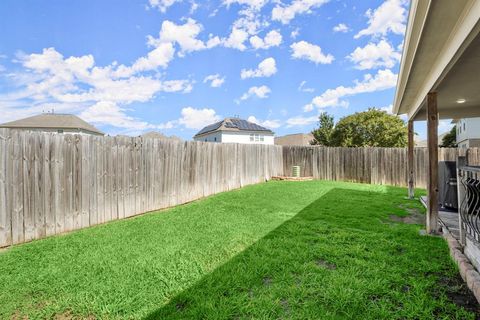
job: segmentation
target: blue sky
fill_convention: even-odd
[[[0,123],[54,109],[58,113],[75,113],[108,133],[134,135],[153,130],[190,139],[201,127],[224,117],[237,115],[273,129],[277,135],[309,131],[315,127],[319,112],[326,111],[336,118],[373,107],[390,110],[393,99],[408,11],[408,0],[347,1],[343,0],[236,0],[210,1],[191,0],[79,1],[37,1],[3,0],[0,5]],[[416,130],[421,138],[425,136],[424,124],[419,124]],[[440,131],[448,129],[448,122],[441,122]]]

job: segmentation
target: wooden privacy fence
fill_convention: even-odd
[[[407,150],[403,148],[336,148],[309,146],[275,146],[171,141],[118,136],[112,137],[43,133],[18,130],[0,129],[0,247],[20,243],[90,226],[184,203],[209,195],[264,181],[276,175],[290,175],[293,165],[301,166],[301,176],[312,176],[316,179],[350,181],[374,184],[407,186]],[[427,175],[427,148],[415,148],[415,182],[417,187],[425,188]],[[480,164],[480,149],[439,149],[439,161],[455,161],[458,153],[467,154],[470,164]]]
[[[0,129],[0,247],[53,235],[184,203],[216,193],[233,189],[267,180],[272,176],[283,174],[282,147],[276,146],[165,141],[161,140],[125,137],[108,137],[80,135],[68,135]]]
[[[291,174],[292,166],[297,165],[301,166],[301,176],[312,176],[316,179],[348,181],[384,185],[407,186],[408,169],[407,165],[408,161],[406,148],[340,148],[308,146],[287,146],[283,147],[284,170],[286,175]],[[415,186],[421,188],[425,188],[427,183],[427,148],[415,148]],[[457,148],[439,148],[439,161],[456,161],[457,153]],[[470,154],[479,154],[477,150],[469,149]]]

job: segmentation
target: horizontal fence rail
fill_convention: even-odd
[[[282,147],[277,146],[234,144],[221,144],[198,142],[182,142],[140,138],[57,134],[4,129],[0,129],[0,247],[29,241],[90,226],[184,203],[213,194],[264,181],[283,173]]]

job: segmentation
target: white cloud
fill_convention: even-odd
[[[223,40],[223,45],[228,48],[239,49],[237,50],[243,51],[247,48],[246,47],[244,43],[248,38],[249,34],[245,31],[234,27],[228,38]]]
[[[369,20],[367,28],[360,30],[354,37],[356,39],[366,35],[377,36],[381,35],[384,36],[389,32],[396,34],[404,34],[406,26],[405,25],[407,17],[407,11],[405,7],[408,2],[405,0],[385,0],[378,8],[373,11],[370,9],[365,13]]]
[[[383,107],[378,108],[374,107],[372,108],[375,108],[385,112],[388,114],[393,115],[393,106],[391,103],[390,105]],[[408,121],[408,115],[406,114],[401,114],[403,115],[397,115],[404,121]]]
[[[222,44],[222,39],[221,39],[217,36],[210,35],[210,37],[208,41],[206,43],[206,48],[209,49],[213,48]]]
[[[311,61],[317,64],[321,63],[322,64],[330,64],[335,58],[330,54],[326,54],[328,55],[323,54],[322,50],[319,46],[309,43],[305,41],[301,41],[293,43],[290,47],[292,50],[292,57],[295,59],[303,59]]]
[[[274,30],[268,32],[264,39],[263,39],[256,35],[251,37],[250,39],[250,43],[254,49],[267,49],[271,47],[278,46],[282,43],[282,36],[278,31]]]
[[[263,120],[263,121],[256,118],[256,117],[252,115],[247,118],[247,121],[257,124],[264,127],[272,129],[279,128],[281,125],[281,121],[279,120]]]
[[[92,82],[94,87],[87,90],[68,90],[68,92],[50,92],[50,95],[56,100],[65,103],[74,103],[102,101],[109,101],[117,103],[129,104],[135,101],[142,102],[148,101],[154,97],[155,93],[162,91],[162,82],[155,79],[144,77],[131,77],[131,78],[119,80],[114,80],[106,78],[99,81]]]
[[[197,11],[199,7],[199,4],[196,2],[192,0],[191,2],[191,6],[189,12],[190,16],[191,15]]]
[[[299,28],[297,28],[290,33],[290,37],[293,39],[296,39],[300,33],[300,32]]]
[[[300,126],[304,126],[309,125],[318,121],[318,117],[317,116],[305,117],[301,116],[297,116],[287,119],[287,122],[286,120],[287,127]]]
[[[155,8],[156,8],[159,10],[163,13],[165,13],[169,7],[178,2],[180,2],[183,0],[149,0],[149,3],[150,7]]]
[[[229,7],[234,4],[235,4],[241,7],[237,12],[238,16],[231,26],[231,32],[229,36],[221,39],[222,44],[224,47],[236,49],[242,51],[247,49],[246,41],[250,40],[251,45],[256,49],[262,48],[266,49],[266,48],[279,45],[279,33],[277,32],[269,33],[271,34],[263,39],[258,36],[259,32],[268,27],[270,23],[261,13],[261,9],[271,0],[223,0],[223,4]]]
[[[243,79],[259,77],[269,77],[273,75],[277,72],[276,63],[275,59],[271,57],[270,58],[266,58],[266,59],[259,63],[258,68],[253,70],[251,69],[248,70],[244,69],[241,70],[241,78]]]
[[[172,43],[160,43],[157,47],[148,53],[146,57],[141,57],[135,61],[133,65],[129,67],[122,65],[120,65],[114,73],[116,77],[128,77],[139,72],[155,70],[160,67],[166,68],[173,59],[175,50]]]
[[[273,8],[272,13],[272,20],[280,21],[284,24],[288,24],[298,14],[311,13],[313,8],[316,8],[328,2],[328,0],[293,0],[290,4],[286,6],[282,6],[278,4]]]
[[[337,25],[333,28],[334,33],[335,32],[342,32],[344,33],[349,31],[349,29],[347,25],[343,23],[341,23]]]
[[[315,106],[319,109],[338,106],[348,106],[348,102],[340,99],[341,98],[358,94],[379,91],[395,87],[397,78],[397,75],[392,73],[391,70],[386,69],[380,70],[373,76],[370,74],[366,74],[362,81],[355,80],[355,86],[348,87],[340,86],[334,89],[329,89],[319,96],[315,97],[312,102],[304,107],[304,111],[311,111]]]
[[[370,107],[372,108],[380,110],[387,113],[388,114],[393,115],[393,106],[391,103],[390,105],[382,107]],[[398,116],[403,120],[406,121],[408,120],[408,116],[405,114],[403,114],[401,115]]]
[[[261,99],[269,98],[268,97],[269,93],[271,92],[270,88],[264,85],[258,87],[256,86],[251,87],[246,93],[244,93],[240,99],[241,100],[245,100],[253,96],[255,96]]]
[[[217,14],[219,10],[218,8],[214,10],[207,16],[210,18],[215,17]]]
[[[143,121],[139,120],[127,115],[124,110],[117,105],[113,102],[107,101],[101,101],[83,111],[80,115],[81,118],[88,122],[96,123],[101,124],[107,124],[116,127],[128,129],[133,130],[143,130],[156,128],[156,126]]]
[[[210,86],[215,88],[220,87],[224,84],[225,80],[225,77],[222,77],[218,74],[214,74],[206,76],[203,82],[204,83],[210,82]]]
[[[246,5],[251,9],[258,11],[270,0],[224,0],[223,2],[227,7],[231,5],[232,4]]]
[[[142,57],[137,60],[132,67],[136,71],[140,71],[153,70],[159,67],[166,68],[173,57],[175,51],[171,43],[163,43],[148,53],[146,57]]]
[[[193,82],[189,80],[163,80],[155,76],[140,73],[153,70],[160,66],[166,66],[168,60],[171,55],[165,55],[163,50],[170,47],[162,45],[152,51],[145,57],[140,58],[130,66],[112,64],[102,67],[96,66],[93,55],[66,58],[53,48],[45,48],[41,53],[21,54],[17,57],[17,62],[23,66],[24,70],[12,80],[21,79],[15,83],[18,89],[5,94],[0,94],[0,104],[8,109],[1,118],[10,117],[6,114],[13,110],[11,106],[18,105],[17,116],[42,112],[47,104],[48,109],[55,108],[56,112],[79,113],[93,122],[113,126],[125,128],[129,126],[133,130],[144,130],[141,128],[156,128],[156,125],[145,122],[126,115],[126,106],[132,103],[151,101],[159,92],[190,92],[193,87]]]
[[[382,40],[377,43],[368,43],[364,48],[357,47],[347,58],[356,64],[355,68],[362,70],[382,67],[391,68],[401,59],[401,54],[394,49],[386,40]]]
[[[305,80],[301,82],[298,88],[299,91],[304,92],[308,92],[310,93],[315,91],[315,89],[314,88],[310,88],[305,86],[307,82]]]
[[[243,8],[240,10],[238,10],[239,17],[234,21],[232,26],[232,30],[236,29],[240,29],[248,33],[248,35],[254,35],[258,33],[260,27],[268,27],[269,22],[265,20],[260,11],[264,5],[268,3],[269,0],[225,0],[224,3],[228,7],[234,3],[238,4]]]
[[[387,106],[379,108],[380,110],[385,112],[389,114],[393,114],[393,105],[391,104],[388,106]]]
[[[161,86],[162,91],[167,92],[177,92],[188,93],[192,91],[193,89],[193,82],[189,80],[168,80],[162,82],[162,88]]]
[[[215,110],[209,108],[197,109],[190,107],[186,107],[181,110],[181,117],[177,122],[189,129],[200,129],[208,125],[216,122],[221,119],[219,115],[217,115]]]
[[[249,10],[239,10],[240,17],[232,23],[232,30],[237,29],[243,30],[249,35],[253,35],[257,34],[262,27],[266,27],[270,24],[267,21],[263,20],[261,15],[255,11]]]
[[[156,47],[166,43],[175,43],[179,45],[180,49],[179,56],[184,56],[186,53],[208,49],[219,45],[221,41],[218,37],[211,37],[206,43],[203,41],[197,38],[204,28],[200,23],[197,23],[194,19],[188,18],[185,24],[181,25],[178,25],[168,20],[163,21],[161,29],[159,33],[159,37],[158,39],[148,36],[148,44]]]

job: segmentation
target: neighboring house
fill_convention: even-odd
[[[217,142],[226,143],[264,144],[274,145],[274,134],[271,130],[251,122],[237,118],[226,118],[226,119],[205,127],[194,136],[195,141]]]
[[[456,141],[459,148],[465,148],[480,147],[480,117],[475,118],[466,118],[458,120],[454,120],[453,122],[456,123]]]
[[[174,136],[167,136],[159,132],[155,131],[149,131],[149,132],[142,134],[141,137],[146,138],[150,138],[164,140],[169,140],[176,141],[180,142],[183,141],[180,137]]]
[[[275,137],[275,145],[290,146],[309,146],[311,141],[314,139],[313,135],[310,133],[299,133],[295,134],[291,134],[283,136],[277,137]]]
[[[85,135],[103,135],[105,134],[92,125],[86,122],[77,116],[68,114],[44,113],[39,115],[34,116],[2,124],[0,124],[0,128],[20,129],[24,130],[35,131],[59,133],[86,134]]]

